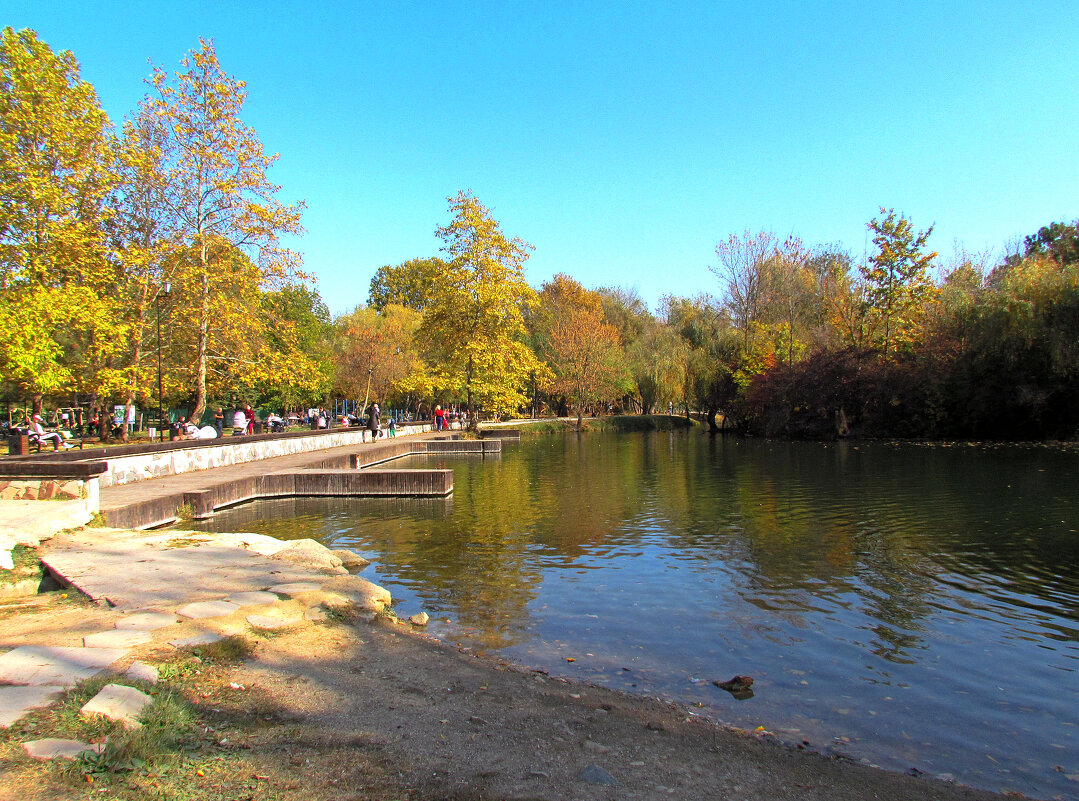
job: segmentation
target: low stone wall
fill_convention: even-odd
[[[86,480],[77,478],[57,477],[0,477],[0,500],[77,500],[86,498],[91,491],[90,484],[96,489],[100,485],[97,479]]]
[[[521,439],[521,429],[510,429],[492,428],[490,429],[480,429],[480,438],[490,440],[515,439]]]
[[[312,432],[307,436],[289,436],[240,438],[234,443],[231,438],[203,443],[193,447],[130,454],[107,459],[108,471],[102,478],[102,486],[106,487],[166,476],[333,448],[363,444],[371,438],[365,429],[343,428],[320,432]],[[399,430],[398,437],[427,430],[430,426],[410,426]]]

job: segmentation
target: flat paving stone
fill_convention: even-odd
[[[152,683],[157,683],[159,676],[159,672],[156,667],[140,661],[135,661],[123,674],[126,678],[146,681]]]
[[[139,629],[149,631],[156,630],[176,623],[178,619],[175,614],[156,612],[135,612],[123,616],[115,625],[115,629]]]
[[[99,715],[121,722],[126,728],[136,728],[141,725],[137,719],[138,715],[153,702],[151,697],[132,687],[116,684],[108,684],[79,710],[84,716]]]
[[[72,759],[85,751],[97,751],[95,747],[90,744],[75,740],[52,738],[47,738],[40,740],[30,741],[23,744],[24,749],[28,755],[35,759],[46,760],[57,758]]]
[[[321,590],[322,585],[314,582],[292,582],[274,585],[270,587],[268,591],[292,597],[295,595],[310,592],[316,592]]]
[[[69,687],[86,678],[96,675],[129,652],[127,648],[92,648],[68,646],[27,646],[18,647],[0,656],[0,680],[11,684],[28,685],[55,685]]]
[[[237,604],[222,600],[192,602],[178,610],[178,614],[186,618],[199,619],[226,616],[239,611],[241,607]]]
[[[115,629],[87,635],[83,639],[83,646],[93,648],[129,648],[152,641],[153,637],[149,631],[138,629]]]
[[[44,707],[61,696],[64,692],[62,688],[47,686],[0,686],[0,727],[7,728],[33,709]]]
[[[245,618],[249,624],[257,628],[264,629],[276,629],[294,625],[303,621],[301,618],[286,618],[278,616],[266,615],[250,615]]]
[[[191,647],[213,643],[223,639],[223,635],[212,631],[206,631],[187,637],[169,641],[169,644],[177,648]]]
[[[276,593],[264,591],[251,591],[235,593],[226,598],[227,601],[241,606],[248,606],[270,604],[277,602],[280,599]]]

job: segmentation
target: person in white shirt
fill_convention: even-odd
[[[52,442],[55,450],[59,450],[63,442],[62,436],[56,432],[46,432],[43,427],[41,416],[36,414],[32,416],[31,428],[31,432],[36,435],[37,442],[44,444]]]

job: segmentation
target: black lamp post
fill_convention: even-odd
[[[162,371],[162,350],[161,327],[161,299],[162,295],[167,297],[171,288],[171,283],[165,280],[162,284],[156,297],[157,327],[157,366],[158,400],[157,419],[163,437],[164,426],[164,422],[162,414],[163,398]]]

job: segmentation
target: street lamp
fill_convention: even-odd
[[[164,425],[162,413],[163,400],[162,369],[162,350],[161,327],[161,298],[163,294],[166,298],[170,294],[171,284],[169,281],[164,281],[160,288],[155,301],[157,316],[157,370],[158,398],[157,419],[163,437]]]

